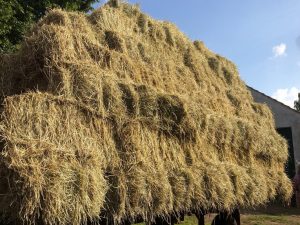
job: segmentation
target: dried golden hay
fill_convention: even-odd
[[[118,222],[140,216],[147,219],[177,211],[187,211],[197,208],[223,210],[230,210],[237,206],[252,207],[268,202],[278,196],[287,201],[291,194],[291,184],[284,172],[284,164],[287,158],[287,147],[284,139],[276,133],[271,112],[265,105],[255,103],[245,85],[240,79],[236,67],[230,61],[211,52],[199,41],[192,42],[172,24],[155,20],[140,12],[138,7],[123,3],[116,5],[111,1],[90,15],[54,10],[48,13],[31,31],[17,54],[1,56],[0,62],[2,113],[0,128],[2,139],[0,195],[1,213],[9,218],[30,224],[41,221],[45,224],[79,224],[89,220],[97,220],[101,214]]]

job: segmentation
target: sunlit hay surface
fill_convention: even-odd
[[[130,219],[140,216],[147,220],[176,211],[197,209],[230,210],[237,206],[254,207],[268,202],[277,196],[287,201],[292,193],[291,184],[284,172],[284,164],[287,158],[287,144],[276,132],[271,112],[266,106],[254,102],[244,83],[240,80],[236,67],[228,60],[211,52],[199,41],[192,42],[172,24],[155,20],[144,14],[135,6],[111,1],[90,15],[52,10],[34,26],[17,54],[0,56],[0,77],[2,109],[0,128],[2,139],[0,190],[0,200],[2,215],[29,225],[41,220],[45,224],[79,224],[91,220],[97,221],[100,215],[110,218],[119,223],[125,218]]]

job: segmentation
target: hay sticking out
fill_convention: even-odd
[[[47,224],[78,224],[104,216],[118,223],[125,219],[133,219],[139,216],[149,220],[159,215],[163,216],[174,211],[189,211],[200,207],[204,209],[231,210],[236,206],[253,207],[264,204],[278,196],[287,201],[292,191],[290,182],[284,173],[284,164],[287,158],[287,143],[276,132],[271,112],[266,106],[255,103],[238,75],[237,69],[230,61],[209,51],[201,41],[192,42],[170,23],[157,21],[142,13],[137,7],[116,1],[111,1],[90,15],[52,10],[31,30],[18,54],[1,57],[0,74],[1,98],[3,102],[0,126],[3,147],[1,161],[0,194],[1,212],[8,218],[30,224],[41,221]]]

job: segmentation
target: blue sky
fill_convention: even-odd
[[[193,40],[201,40],[213,51],[228,58],[234,62],[239,69],[241,78],[250,86],[283,102],[289,105],[293,105],[293,100],[297,98],[297,93],[300,92],[300,0],[188,0],[184,1],[174,0],[129,0],[130,3],[138,3],[143,11],[154,18],[162,20],[167,20],[175,24],[188,36]]]

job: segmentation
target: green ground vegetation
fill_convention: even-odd
[[[300,225],[300,215],[281,215],[261,214],[243,214],[241,218],[241,223],[244,225]],[[197,218],[194,216],[185,216],[185,220],[180,223],[180,225],[197,225],[198,223]],[[209,214],[205,216],[205,225],[211,225],[211,223],[215,215],[216,214]],[[144,223],[141,223],[137,225],[144,225]]]

